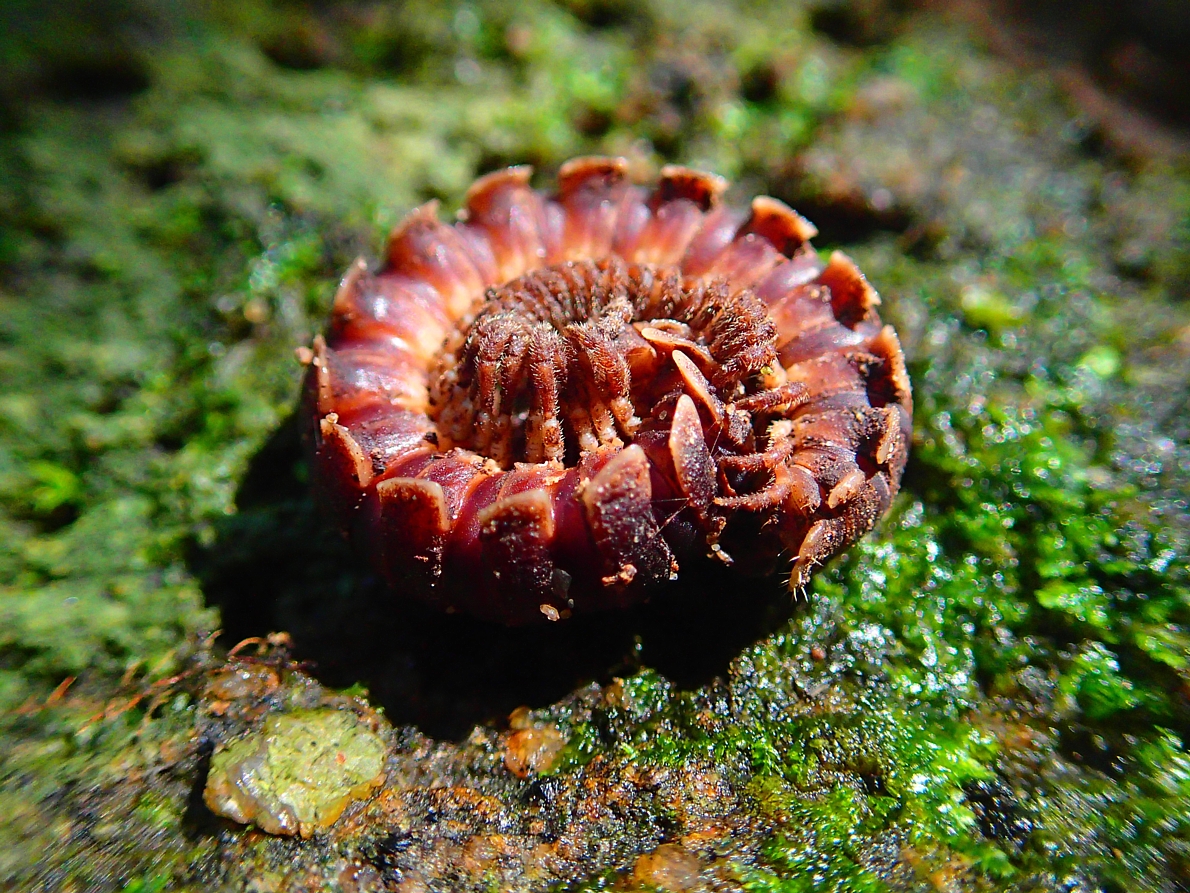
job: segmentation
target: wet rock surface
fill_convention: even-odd
[[[1190,878],[1190,569],[1190,312],[1190,171],[1174,137],[1151,147],[1143,127],[1127,139],[1046,63],[994,56],[969,22],[895,4],[484,3],[465,4],[241,4],[234,15],[181,4],[167,14],[122,4],[16,9],[3,36],[0,125],[0,887],[75,891],[256,890],[1181,890]],[[300,371],[291,352],[322,324],[339,270],[377,246],[404,209],[434,196],[453,209],[475,174],[525,160],[546,171],[583,151],[625,155],[646,174],[670,160],[718,170],[742,190],[784,197],[820,225],[822,247],[845,246],[886,298],[882,310],[903,336],[918,404],[912,459],[891,517],[791,604],[779,583],[711,572],[623,615],[513,632],[396,603],[319,520],[290,422]]]

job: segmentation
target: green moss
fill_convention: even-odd
[[[169,887],[170,879],[168,876],[160,875],[156,875],[145,878],[136,878],[123,887],[123,893],[160,893]]]

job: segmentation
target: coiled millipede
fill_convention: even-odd
[[[878,295],[851,261],[837,251],[824,263],[808,242],[816,228],[775,198],[756,197],[745,212],[721,204],[722,178],[682,167],[665,167],[652,189],[630,183],[624,159],[584,157],[563,164],[552,196],[531,188],[529,167],[511,167],[475,181],[454,224],[440,222],[434,202],[412,212],[391,234],[384,263],[374,273],[361,258],[349,269],[335,297],[328,334],[298,353],[308,367],[303,411],[310,435],[312,472],[322,500],[391,586],[443,607],[513,624],[629,604],[704,555],[762,570],[783,554],[792,558],[791,587],[804,587],[813,568],[873,527],[899,486],[911,432],[911,390],[898,338],[877,316]]]

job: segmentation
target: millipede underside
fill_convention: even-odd
[[[814,567],[873,526],[895,494],[905,462],[911,422],[911,394],[898,338],[877,316],[878,296],[848,258],[836,251],[825,264],[808,244],[814,227],[778,201],[759,196],[745,213],[719,205],[723,180],[685,168],[667,167],[652,190],[630,184],[620,159],[584,158],[563,165],[555,196],[531,189],[527,167],[499,171],[475,182],[455,225],[441,223],[432,204],[413,212],[391,235],[386,261],[376,273],[357,260],[336,294],[328,335],[299,353],[309,367],[305,401],[315,482],[324,503],[393,587],[451,609],[514,624],[631,603],[702,554],[764,572],[782,553],[792,557],[791,586],[802,587]]]

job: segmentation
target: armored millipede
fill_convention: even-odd
[[[531,187],[529,167],[511,167],[475,181],[454,224],[439,221],[435,202],[413,211],[393,232],[378,270],[356,260],[337,289],[327,335],[298,353],[308,368],[303,401],[313,478],[321,501],[393,588],[444,608],[510,624],[567,618],[575,613],[630,604],[705,556],[761,572],[788,555],[791,588],[804,587],[814,567],[873,527],[899,487],[911,433],[911,389],[897,335],[878,318],[879,296],[848,257],[836,251],[824,262],[810,244],[816,228],[776,198],[756,197],[746,211],[720,203],[727,183],[717,176],[677,166],[665,167],[653,188],[632,184],[623,158],[584,157],[564,163],[550,196]]]

